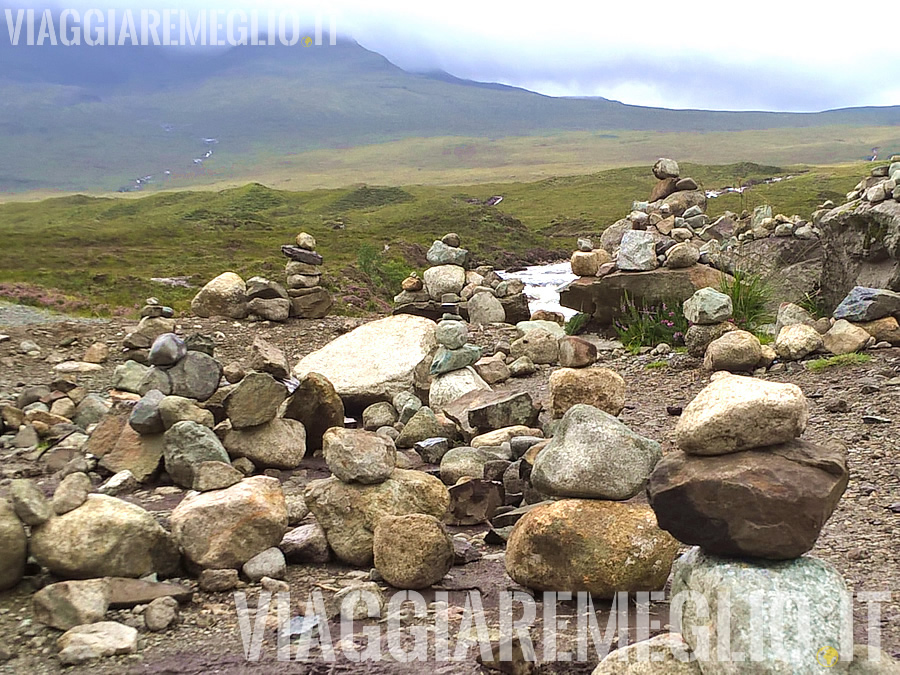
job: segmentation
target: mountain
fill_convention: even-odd
[[[146,174],[155,183],[170,175],[209,183],[208,167],[214,162],[220,175],[241,175],[248,165],[269,164],[313,149],[344,148],[415,137],[457,136],[491,138],[581,131],[712,132],[836,126],[900,126],[900,107],[845,109],[812,114],[678,110],[632,106],[604,99],[554,98],[510,86],[472,82],[444,73],[413,74],[396,67],[380,55],[347,40],[336,45],[243,47],[211,49],[160,47],[14,47],[0,39],[0,147],[5,148],[0,169],[0,191],[57,190],[108,190],[136,187]]]

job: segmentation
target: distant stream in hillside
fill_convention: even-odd
[[[529,307],[532,313],[538,310],[544,310],[562,313],[567,319],[576,314],[576,310],[562,307],[559,303],[558,288],[577,278],[571,271],[570,263],[566,261],[544,265],[531,266],[515,272],[498,272],[499,276],[505,279],[520,279],[525,285],[525,292],[529,302]]]

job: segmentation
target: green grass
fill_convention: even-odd
[[[278,190],[256,183],[219,191],[172,191],[141,196],[97,197],[73,195],[36,202],[8,202],[0,206],[0,296],[63,307],[92,307],[95,312],[135,311],[151,294],[180,310],[186,309],[197,287],[228,269],[247,277],[259,274],[282,280],[285,260],[279,250],[302,230],[313,234],[325,259],[323,284],[335,293],[345,311],[370,309],[399,292],[399,279],[410,270],[422,271],[427,265],[424,255],[432,241],[453,230],[479,262],[501,267],[569,257],[578,236],[597,236],[610,224],[627,214],[634,199],[646,198],[655,182],[647,163],[639,166],[530,182],[436,185],[371,186],[300,191]],[[742,197],[746,209],[765,201],[784,214],[807,216],[825,198],[838,198],[855,184],[868,168],[865,164],[830,167],[767,167],[745,163],[711,166],[682,163],[682,170],[706,187],[720,187],[744,180],[791,174],[794,179],[755,187]],[[740,210],[741,202],[736,194],[709,200],[709,215],[714,218],[725,210]],[[187,276],[195,289],[172,288],[149,281],[152,277]],[[360,247],[370,261],[372,276],[360,270]],[[496,208],[480,203],[495,194],[505,197]]]
[[[871,355],[863,353],[851,353],[849,354],[837,355],[825,358],[817,359],[806,363],[807,369],[813,372],[819,372],[829,368],[865,365],[871,361]]]
[[[734,323],[740,328],[754,333],[761,325],[772,322],[774,318],[769,310],[769,306],[772,299],[773,291],[762,276],[748,271],[736,270],[732,278],[723,280],[720,290],[731,298],[732,302]]]
[[[581,333],[586,329],[591,317],[589,314],[581,313],[577,313],[565,322],[564,330],[567,335],[577,335]]]
[[[669,366],[668,362],[664,360],[658,360],[649,363],[645,365],[645,368],[649,370],[654,370],[667,369]]]
[[[616,321],[614,327],[618,338],[627,350],[636,355],[642,347],[655,347],[662,342],[670,345],[681,343],[688,328],[688,322],[684,315],[681,302],[674,300],[651,306],[636,305],[626,293],[624,298],[621,315]]]

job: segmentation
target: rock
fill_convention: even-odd
[[[565,499],[536,507],[521,518],[514,527],[508,541],[505,561],[507,573],[518,583],[538,591],[576,592],[583,591],[600,598],[612,598],[618,592],[655,591],[664,587],[679,544],[670,535],[657,527],[655,515],[648,506],[592,500]]]
[[[41,525],[53,515],[51,506],[42,491],[28,479],[16,479],[11,482],[9,493],[9,497],[16,515],[24,523],[32,527]]]
[[[88,394],[76,407],[76,413],[73,422],[84,429],[99,422],[109,411],[109,405],[99,396],[95,394]]]
[[[426,258],[429,263],[433,265],[451,265],[465,267],[469,253],[466,249],[462,249],[455,246],[451,246],[440,240],[435,240],[426,254]]]
[[[135,491],[139,486],[138,482],[132,472],[128,470],[124,470],[115,474],[97,488],[97,493],[112,496],[129,493]]]
[[[396,450],[394,444],[390,439],[365,430],[333,428],[327,431],[323,439],[323,453],[328,467],[337,478],[346,483],[376,484],[387,480],[395,469],[396,463]]]
[[[481,432],[518,425],[535,426],[541,406],[533,404],[530,394],[526,392],[496,392],[477,390],[466,394],[464,406],[467,411],[467,426],[477,429]]]
[[[410,276],[403,280],[401,287],[403,291],[414,292],[422,291],[424,287],[424,283],[421,278],[414,276]]]
[[[325,532],[317,523],[311,523],[306,525],[302,525],[285,534],[279,546],[287,561],[293,564],[323,564],[329,562],[331,556]]]
[[[440,375],[434,378],[429,391],[429,406],[432,410],[443,411],[454,401],[466,394],[475,391],[491,391],[490,387],[477,373],[472,367],[465,368]]]
[[[202,590],[209,592],[224,592],[229,591],[237,587],[240,582],[239,575],[237,569],[203,569],[199,578],[199,585]]]
[[[646,271],[655,269],[658,265],[655,249],[656,240],[652,234],[645,231],[631,230],[624,233],[616,259],[616,265],[620,271]]]
[[[247,578],[252,582],[256,582],[260,580],[264,577],[268,577],[274,579],[283,579],[286,574],[286,563],[285,556],[279,548],[275,547],[271,547],[259,553],[248,560],[242,567],[242,571]]]
[[[130,654],[137,651],[138,633],[136,629],[117,622],[106,621],[73,627],[58,638],[57,645],[60,649],[59,656],[60,662],[64,665],[77,665],[105,657],[123,654]]]
[[[160,366],[170,366],[175,364],[187,354],[187,347],[182,339],[174,333],[164,333],[156,337],[150,349],[148,357],[148,361],[151,365]]]
[[[91,481],[87,474],[80,472],[75,472],[66,476],[55,490],[51,504],[54,511],[57,515],[62,515],[79,507],[85,502],[92,489]]]
[[[141,319],[134,331],[127,334],[123,340],[123,345],[128,349],[134,349],[138,350],[149,349],[156,338],[161,334],[174,332],[175,326],[175,320],[167,318],[160,318],[146,317]]]
[[[700,257],[700,253],[698,248],[689,242],[682,242],[670,248],[666,255],[666,267],[674,269],[687,268],[698,263]]]
[[[732,301],[729,296],[714,289],[708,287],[697,290],[683,305],[684,314],[688,321],[694,324],[709,325],[721,323],[731,318],[733,312]]]
[[[670,632],[614,650],[609,653],[593,671],[591,675],[702,675],[701,666],[680,633]]]
[[[256,336],[251,346],[251,351],[248,364],[251,369],[262,373],[267,373],[277,379],[282,380],[288,378],[290,374],[290,369],[283,351],[275,345],[267,341],[260,336]]]
[[[406,424],[422,406],[422,402],[412,393],[403,391],[396,394],[392,399],[392,404],[395,410],[397,410],[399,415],[399,422]]]
[[[90,580],[67,581],[51,584],[41,589],[32,597],[32,608],[35,620],[41,623],[63,631],[78,626],[102,621],[108,609],[110,596],[109,583],[107,579],[88,579]]]
[[[586,367],[594,363],[597,358],[597,350],[596,345],[581,338],[574,336],[567,336],[559,340],[559,361],[561,366],[565,368],[581,368]]]
[[[389,402],[380,402],[370,406],[363,410],[362,421],[363,419],[363,429],[370,431],[374,431],[383,426],[391,426],[398,421],[398,415],[393,405]]]
[[[107,362],[109,357],[109,347],[105,343],[99,342],[95,342],[89,346],[82,357],[82,361],[87,363],[100,364]]]
[[[178,396],[165,396],[159,402],[157,410],[165,431],[181,421],[191,421],[206,427],[212,428],[216,425],[213,413],[206,409],[198,407],[192,399]]]
[[[506,319],[506,313],[504,308],[499,299],[488,293],[476,293],[468,302],[469,323],[478,324],[503,323]]]
[[[345,413],[343,402],[330,381],[324,376],[318,373],[312,372],[300,378],[300,383],[293,393],[287,400],[284,407],[283,418],[301,421],[306,431],[306,444],[308,449],[313,450],[321,449],[323,436],[326,430],[333,427],[343,428]]]
[[[334,302],[330,293],[320,286],[308,289],[290,290],[288,292],[291,297],[291,306],[290,315],[297,318],[316,319],[326,317]]]
[[[149,368],[133,360],[128,360],[123,364],[116,367],[112,381],[112,386],[116,389],[133,393],[138,393],[141,383]]]
[[[542,432],[538,429],[530,429],[524,426],[514,426],[488,432],[474,437],[470,442],[471,446],[477,448],[483,447],[488,448],[494,448],[508,442],[512,439],[519,436],[543,436]]]
[[[783,327],[790,325],[799,324],[814,325],[815,319],[804,309],[793,303],[783,302],[779,307],[775,327],[775,335],[777,336]]]
[[[287,321],[291,314],[292,308],[292,301],[289,299],[278,298],[274,299],[266,299],[254,298],[249,301],[247,305],[248,317],[271,321],[280,322]]]
[[[449,495],[445,486],[437,479],[422,472],[396,469],[388,480],[374,485],[348,485],[334,477],[310,482],[303,495],[317,521],[325,531],[329,544],[339,559],[352,565],[363,566],[372,564],[374,531],[382,517],[424,513],[439,519],[444,517],[449,505]]]
[[[854,325],[843,319],[836,321],[822,338],[824,348],[835,355],[848,354],[864,350],[872,336],[864,329]]]
[[[238,568],[257,554],[279,544],[287,528],[288,516],[283,492],[277,479],[264,476],[248,477],[227,489],[197,494],[189,493],[172,512],[170,519],[172,532],[186,556],[192,563],[205,568]]]
[[[537,330],[543,330],[550,333],[554,338],[561,339],[567,336],[562,325],[554,321],[548,320],[531,320],[520,322],[516,324],[517,337],[525,337],[529,332]]]
[[[267,300],[274,299],[286,299],[289,297],[287,292],[281,284],[272,281],[263,277],[255,276],[247,280],[246,285],[246,294],[248,299],[263,299]],[[304,272],[294,272],[295,274]],[[304,264],[298,263],[302,266]]]
[[[244,475],[233,466],[229,464],[217,461],[203,461],[193,465],[193,482],[191,488],[198,492],[206,492],[228,488],[242,480]]]
[[[516,359],[522,356],[526,356],[535,364],[551,364],[557,362],[559,354],[559,348],[557,338],[544,329],[536,329],[527,332],[524,336],[511,343],[511,358]]]
[[[660,444],[636,434],[614,416],[588,405],[576,404],[565,413],[555,435],[535,460],[531,478],[533,486],[542,493],[554,496],[617,500],[625,500],[634,496],[644,488],[647,479],[661,455]]]
[[[741,330],[729,331],[711,342],[707,348],[703,366],[708,371],[752,372],[756,368],[762,357],[762,346],[758,338],[751,333]]]
[[[456,265],[446,264],[432,267],[426,270],[423,276],[425,287],[432,300],[441,301],[443,295],[447,293],[457,294],[457,296],[465,285],[465,270],[462,266]]]
[[[698,548],[693,548],[676,561],[673,570],[672,598],[685,591],[701,596],[706,602],[688,601],[683,604],[681,620],[682,634],[693,650],[703,649],[708,656],[706,663],[718,663],[723,667],[710,672],[733,672],[811,675],[823,671],[812,654],[823,645],[841,645],[843,612],[841,606],[848,590],[839,572],[823,561],[807,556],[788,561],[733,560],[705,554]],[[729,668],[732,653],[754,656],[739,670]],[[765,641],[760,649],[759,637],[764,631],[776,638]],[[719,634],[719,627],[725,625],[731,630],[728,637]],[[720,655],[718,649],[727,641],[730,653]],[[699,645],[696,638],[702,634],[705,645]],[[798,615],[797,605],[803,607],[803,613]],[[731,620],[723,620],[726,611]]]
[[[278,413],[278,409],[288,395],[287,389],[270,375],[265,373],[248,373],[225,398],[223,404],[227,415],[235,429],[243,429],[264,424],[273,420]]]
[[[485,465],[489,462],[497,459],[497,455],[482,449],[467,447],[457,447],[446,452],[440,460],[440,474],[442,482],[447,485],[454,485],[463,478],[479,479],[483,477]]]
[[[10,503],[4,499],[0,499],[0,591],[15,587],[23,577],[28,550],[28,541],[23,524],[16,515]]]
[[[413,446],[413,450],[418,454],[423,462],[429,464],[439,464],[446,453],[450,448],[450,441],[446,438],[430,438],[418,442]]]
[[[296,237],[296,243],[299,248],[308,251],[316,251],[316,241],[313,236],[305,232],[300,232]]]
[[[435,331],[435,337],[438,344],[450,350],[461,348],[465,345],[468,339],[468,330],[466,324],[461,321],[442,321],[437,324]]]
[[[900,345],[900,327],[896,318],[892,317],[886,317],[875,321],[856,324],[879,342],[887,342],[894,346]]]
[[[450,487],[449,491],[451,499],[448,521],[452,525],[463,526],[474,525],[490,521],[499,507],[503,506],[505,496],[502,482],[489,480],[473,479],[461,482]]]
[[[107,470],[116,473],[129,470],[138,482],[145,482],[155,475],[164,456],[164,436],[160,434],[140,436],[129,424],[122,424],[121,430],[116,439],[112,448],[101,452],[91,443],[91,452],[100,458],[100,465]]]
[[[240,276],[232,272],[226,272],[209,281],[197,294],[191,302],[191,309],[194,314],[201,317],[222,316],[235,319],[245,318],[247,314],[247,307],[246,284]]]
[[[454,559],[454,549],[452,540],[439,520],[433,516],[425,514],[411,514],[400,516],[388,516],[380,519],[374,531],[373,548],[374,565],[387,583],[396,588],[407,589],[423,589],[439,582],[452,567]]]
[[[691,456],[678,451],[667,454],[658,464],[650,477],[647,492],[660,526],[684,543],[700,546],[709,553],[726,556],[783,559],[797,558],[811,549],[846,488],[848,480],[846,449],[837,444],[822,446],[799,440],[793,440],[785,444],[714,457]]]
[[[511,375],[502,354],[500,356],[482,357],[473,367],[476,373],[489,385],[501,383],[509,379]]]
[[[175,620],[178,614],[178,601],[171,597],[161,597],[153,600],[147,607],[144,612],[144,621],[147,629],[153,632],[165,631]]]
[[[625,395],[625,382],[621,376],[608,368],[589,368],[583,369],[561,368],[551,373],[549,382],[550,392],[550,408],[554,417],[561,417],[575,404],[586,404],[613,415],[618,415],[624,407]]]
[[[649,198],[649,202],[654,202],[658,200],[664,199],[676,191],[677,191],[677,187],[678,179],[674,177],[668,177],[662,179],[654,185]]]
[[[474,345],[466,345],[457,349],[450,350],[442,346],[438,347],[432,360],[429,372],[432,376],[435,376],[467,368],[475,363],[481,358],[482,352],[481,348]]]
[[[128,422],[137,433],[147,435],[163,433],[166,429],[160,413],[159,406],[165,395],[158,390],[150,390],[133,406]]]
[[[661,180],[672,178],[677,179],[680,175],[680,168],[675,160],[660,158],[654,165],[652,169],[654,176]]]
[[[537,372],[537,368],[529,356],[522,356],[517,358],[508,366],[511,377],[527,377]]]
[[[417,442],[429,438],[444,436],[445,432],[444,426],[437,418],[434,412],[428,407],[421,407],[404,427],[395,442],[397,448],[412,448]]]
[[[397,315],[362,325],[351,332],[339,337],[324,347],[302,359],[294,368],[294,375],[300,378],[313,371],[325,376],[346,403],[364,407],[379,400],[389,400],[400,391],[413,391],[417,383],[416,370],[423,361],[430,363],[432,350],[436,347],[435,325],[430,319],[409,315]]]
[[[900,314],[900,293],[884,289],[855,286],[840,303],[834,311],[832,316],[836,319],[845,319],[852,322],[864,322],[877,320],[888,316]]]
[[[787,360],[798,360],[824,347],[824,342],[822,337],[815,328],[804,324],[792,324],[782,328],[775,339],[775,349],[781,358]]]
[[[138,388],[138,393],[145,394],[152,389],[157,389],[166,395],[175,395],[202,401],[209,399],[217,390],[222,374],[222,368],[218,361],[203,352],[189,351],[187,355],[172,367],[165,369],[153,367],[147,371]]]
[[[229,457],[221,442],[212,430],[193,422],[185,421],[177,423],[164,434],[165,444],[164,451],[165,469],[174,482],[182,487],[191,488],[193,484],[193,465],[206,461],[216,461],[229,463]]]
[[[675,438],[677,446],[687,453],[698,455],[718,455],[787,442],[799,436],[805,430],[809,415],[808,402],[797,385],[763,381],[748,377],[727,375],[713,381],[698,394],[684,409],[675,428]]]
[[[81,506],[62,515],[55,516],[31,531],[30,552],[37,562],[59,577],[76,579],[107,576],[140,577],[153,573],[170,574],[177,568],[179,561],[177,546],[169,534],[160,526],[149,512],[138,506],[110,496],[91,494]]]
[[[110,609],[125,609],[148,604],[159,597],[170,597],[181,603],[190,602],[193,597],[193,591],[188,587],[179,584],[120,577],[110,577],[106,579],[109,585],[110,593],[109,605]]]
[[[306,434],[302,423],[292,419],[274,419],[268,423],[252,427],[228,430],[225,434],[222,443],[231,457],[244,457],[250,460],[258,467],[268,467],[282,469],[293,469],[299,465],[306,453]]]
[[[668,196],[658,205],[661,214],[672,215],[680,217],[695,206],[699,207],[701,211],[705,211],[707,200],[705,192],[701,190],[695,190],[691,191],[678,191]]]

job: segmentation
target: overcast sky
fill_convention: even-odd
[[[513,85],[556,96],[601,96],[631,104],[677,108],[747,110],[814,111],[851,106],[900,104],[900,56],[890,42],[891,4],[860,5],[790,0],[709,1],[625,0],[529,2],[525,0],[336,0],[332,2],[220,0],[146,3],[61,1],[59,7],[191,8],[224,11],[237,8],[279,11],[289,9],[311,19],[322,14],[327,29],[333,16],[341,37],[350,37],[408,70],[442,69],[458,77]],[[1,1],[0,7],[29,7],[37,3]]]

